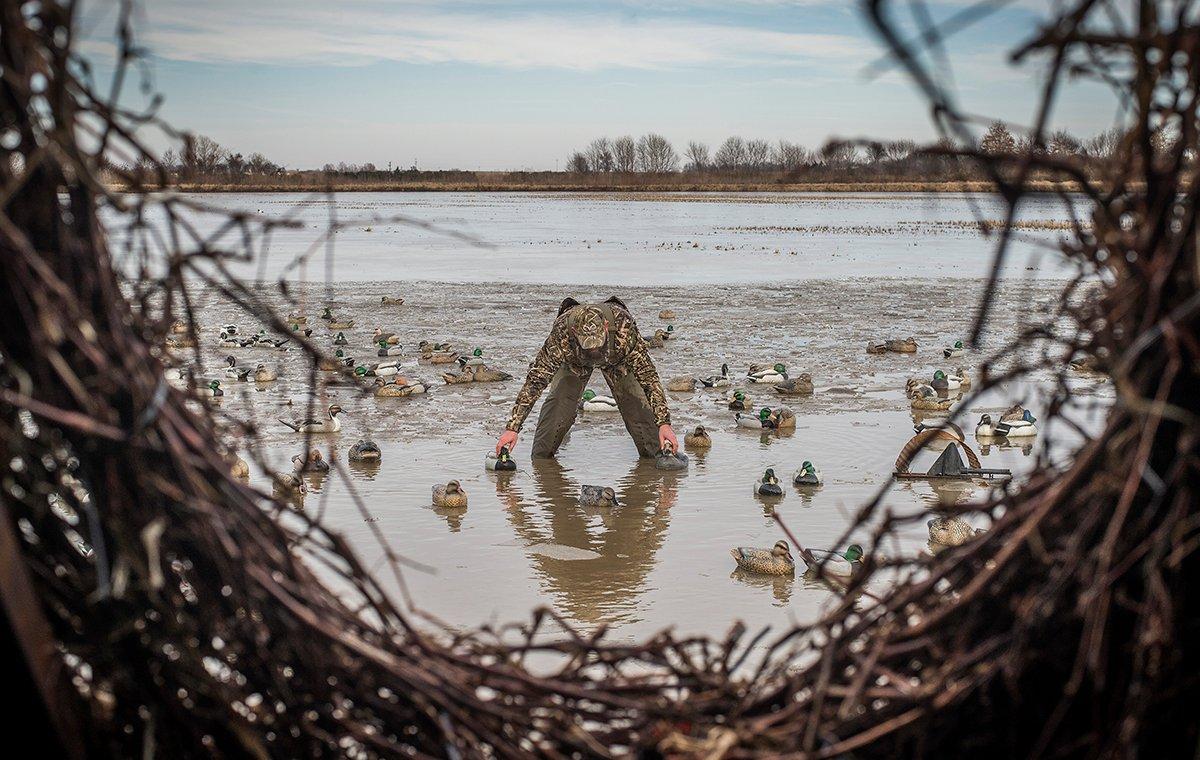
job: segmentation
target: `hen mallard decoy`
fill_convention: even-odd
[[[514,471],[517,469],[515,460],[513,460],[507,447],[501,447],[499,453],[489,452],[485,457],[485,469],[489,471],[504,472]]]
[[[307,323],[307,315],[299,311],[293,311],[287,315],[286,321],[293,325],[303,325]]]
[[[230,472],[233,477],[243,482],[248,482],[250,477],[250,471],[248,463],[240,457],[235,455],[230,466]]]
[[[964,344],[960,339],[951,346],[943,349],[943,356],[948,359],[953,358],[957,358],[963,356],[965,352]]]
[[[298,470],[305,472],[327,473],[330,469],[330,465],[323,457],[320,451],[314,448],[309,450],[307,458],[301,455],[297,455],[293,456],[292,461]]]
[[[811,461],[805,460],[797,471],[793,475],[793,484],[797,486],[817,486],[822,484],[822,478],[820,472]]]
[[[654,334],[649,336],[642,336],[648,348],[662,348],[665,344],[664,338],[659,334],[663,332],[660,330]]]
[[[753,492],[756,496],[777,497],[782,496],[784,492],[772,468],[767,468],[760,479],[756,480],[753,485]]]
[[[399,345],[399,337],[397,334],[389,332],[385,333],[378,325],[373,332],[373,342],[378,343],[382,341],[390,345]]]
[[[451,351],[453,346],[448,342],[432,342],[423,340],[418,343],[418,350],[421,354],[436,352],[444,352]]]
[[[730,550],[731,555],[741,569],[751,572],[770,575],[785,575],[792,574],[795,569],[795,561],[791,554],[789,545],[784,539],[776,542],[773,548],[768,549],[749,547],[738,547]]]
[[[608,411],[618,411],[618,405],[614,398],[603,395],[599,395],[590,389],[586,389],[579,406],[582,410],[591,412]]]
[[[446,508],[463,508],[467,506],[467,494],[457,480],[452,480],[444,485],[436,485],[432,487],[432,500],[434,506]]]
[[[938,396],[936,391],[931,386],[917,383],[912,386],[909,391],[910,406],[913,410],[937,412],[947,412],[953,404],[953,399],[945,399]]]
[[[809,372],[801,374],[784,380],[772,386],[776,392],[783,395],[808,396],[813,394],[814,388]]]
[[[764,369],[760,368],[756,365],[752,365],[748,371],[747,375],[747,379],[750,383],[775,385],[781,383],[789,379],[788,378],[785,365],[781,363],[776,363],[772,367]]]
[[[288,472],[286,473],[274,473],[273,478],[273,490],[276,497],[284,501],[297,500],[302,500],[308,491],[307,485],[297,472]]]
[[[176,335],[182,335],[189,334],[191,330],[188,324],[182,320],[175,320],[170,327],[170,333]]]
[[[868,343],[866,350],[868,354],[899,353],[916,353],[918,346],[914,338],[910,337],[906,339],[890,339],[882,342]]]
[[[732,381],[729,375],[728,363],[723,363],[721,367],[721,374],[710,376],[706,378],[700,378],[700,382],[704,387],[715,388],[723,388],[731,386]]]
[[[660,311],[658,316],[660,320],[667,321],[674,320],[676,316],[674,311],[669,309],[665,309]]]
[[[580,489],[579,502],[581,506],[596,506],[611,507],[620,506],[616,493],[612,487],[591,485],[582,485]]]
[[[331,330],[341,330],[350,329],[355,326],[355,320],[351,319],[338,319],[336,318],[331,320],[327,323],[327,327]]]
[[[336,433],[342,428],[337,416],[344,411],[340,406],[334,404],[329,406],[325,417],[321,419],[299,419],[291,421],[281,419],[277,420],[296,432],[309,433]]]
[[[712,441],[704,426],[698,424],[693,432],[685,435],[684,440],[685,446],[696,449],[706,449],[711,447]]]
[[[959,546],[984,533],[984,530],[974,528],[960,518],[954,517],[936,517],[927,522],[930,543],[951,547]]]
[[[735,411],[750,411],[752,408],[752,403],[749,397],[741,390],[737,390],[732,393],[729,398],[728,409]]]
[[[252,376],[255,383],[267,383],[276,381],[279,377],[275,371],[268,368],[260,362],[256,367]]]
[[[381,460],[381,451],[377,444],[369,439],[361,439],[350,448],[348,455],[349,461],[360,462],[377,462]]]
[[[478,366],[465,370],[472,372],[474,381],[482,383],[493,382],[504,382],[512,379],[512,376],[508,373],[490,368],[486,366]]]
[[[404,383],[399,380],[389,381],[383,378],[377,378],[376,383],[375,396],[380,397],[407,397],[425,393],[428,389],[428,384],[418,380],[413,381],[403,377]]]
[[[693,392],[696,386],[696,382],[695,378],[689,377],[678,377],[670,379],[667,383],[667,390],[674,392]]]
[[[400,297],[381,296],[380,306],[396,306],[404,304],[404,298]]]
[[[782,430],[788,430],[795,429],[796,425],[796,417],[793,411],[786,407],[782,407],[775,409],[769,409],[768,414],[764,426],[771,429]]]

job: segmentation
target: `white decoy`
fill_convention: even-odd
[[[289,421],[281,419],[278,420],[296,432],[327,433],[335,433],[341,430],[341,425],[336,416],[343,411],[341,407],[335,404],[329,406],[326,417],[322,419],[308,419]]]

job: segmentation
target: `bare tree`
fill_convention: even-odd
[[[911,140],[894,140],[886,143],[884,147],[888,160],[896,162],[908,159],[917,149],[917,144]]]
[[[731,136],[724,141],[717,151],[714,157],[715,164],[723,170],[736,171],[745,167],[747,162],[746,144],[740,136]]]
[[[613,141],[613,150],[615,166],[616,171],[624,173],[630,173],[636,170],[636,146],[634,140],[631,136],[622,136]]]
[[[590,167],[587,156],[581,151],[576,151],[568,158],[567,165],[567,171],[578,174],[586,174],[590,172]]]
[[[690,141],[684,154],[688,164],[688,168],[697,171],[702,171],[708,168],[710,162],[709,149],[706,144],[696,141]]]
[[[607,137],[601,137],[592,141],[587,150],[586,155],[591,171],[596,172],[612,172],[615,167],[615,162],[612,143]]]
[[[784,171],[791,171],[807,163],[810,159],[809,152],[800,145],[781,139],[772,150],[771,163]]]
[[[746,161],[750,169],[755,170],[761,170],[767,168],[771,152],[770,145],[765,140],[753,139],[746,142]]]
[[[1050,154],[1063,156],[1079,154],[1082,146],[1080,140],[1064,130],[1058,130],[1051,135],[1047,145],[1047,149]]]
[[[822,164],[831,167],[845,167],[857,162],[857,148],[853,143],[843,140],[831,139],[820,149],[819,154]]]
[[[1014,153],[1017,147],[1016,140],[1006,126],[1001,121],[995,121],[990,126],[980,141],[979,147],[982,152],[988,155],[1001,155]]]
[[[648,173],[666,173],[677,170],[679,158],[670,142],[664,136],[654,133],[648,133],[638,140],[636,149],[637,155],[637,164],[641,171]]]
[[[229,153],[214,140],[204,135],[195,135],[186,141],[182,156],[182,163],[185,169],[198,174],[210,174],[216,171],[222,164]]]
[[[882,142],[876,141],[869,141],[866,146],[867,153],[870,163],[875,164],[879,163],[886,159],[887,153],[886,147]]]
[[[1107,159],[1114,155],[1124,136],[1124,131],[1118,127],[1113,127],[1099,133],[1085,142],[1082,149],[1085,155],[1096,158]]]

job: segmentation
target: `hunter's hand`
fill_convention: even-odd
[[[501,448],[507,448],[511,454],[514,449],[518,439],[517,432],[510,430],[505,430],[498,440],[495,449],[495,453],[499,456]]]
[[[660,450],[669,448],[673,451],[678,451],[678,442],[675,434],[670,424],[666,424],[659,427],[659,432]]]

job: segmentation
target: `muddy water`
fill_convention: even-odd
[[[757,626],[813,618],[833,592],[805,575],[773,580],[736,572],[728,550],[739,545],[768,547],[781,536],[771,512],[777,508],[794,532],[812,547],[832,548],[858,506],[889,481],[897,453],[912,434],[914,421],[902,391],[905,378],[948,367],[940,349],[965,334],[982,284],[978,280],[872,278],[761,286],[621,287],[369,282],[310,287],[302,302],[320,345],[332,339],[317,317],[327,296],[338,316],[355,319],[348,354],[374,359],[369,336],[376,325],[399,334],[408,376],[433,383],[431,393],[406,399],[378,399],[354,386],[322,384],[318,398],[345,407],[342,432],[316,438],[325,455],[341,456],[361,437],[370,436],[384,451],[380,467],[349,469],[350,481],[315,477],[304,507],[343,533],[377,567],[382,555],[371,534],[377,527],[397,551],[435,571],[404,571],[415,604],[453,626],[521,620],[538,604],[550,605],[579,626],[609,625],[618,637],[641,636],[670,625],[683,632],[721,633],[735,617]],[[673,309],[676,338],[652,353],[662,377],[713,375],[724,361],[739,378],[749,363],[784,363],[791,373],[810,372],[817,390],[812,397],[780,399],[769,389],[739,383],[757,403],[786,404],[799,415],[795,433],[765,435],[736,426],[719,390],[669,394],[677,434],[703,423],[712,433],[712,451],[693,454],[687,473],[664,473],[639,460],[617,414],[582,412],[557,460],[533,462],[528,458],[536,408],[516,450],[519,472],[501,475],[485,472],[482,460],[501,431],[516,391],[564,296],[596,300],[615,293],[625,300],[645,333],[661,325],[659,309]],[[201,377],[221,377],[220,359],[232,353],[241,365],[263,362],[280,370],[280,381],[264,387],[228,381],[221,410],[258,421],[268,461],[284,469],[302,439],[274,419],[304,417],[309,373],[296,351],[215,348],[218,325],[233,320],[248,334],[259,325],[204,296]],[[1078,440],[1066,429],[1044,429],[1028,449],[979,445],[970,431],[981,412],[997,412],[1016,399],[1042,415],[1038,378],[962,405],[963,426],[986,467],[1010,467],[1019,479],[1042,453],[1065,458]],[[1057,298],[1057,284],[1044,281],[1008,281],[984,350],[952,363],[974,374],[977,363]],[[416,362],[418,340],[447,341],[462,349],[481,348],[488,363],[515,376],[509,383],[442,385],[438,368]],[[896,512],[932,514],[941,499],[967,499],[985,494],[985,486],[937,492],[925,481],[892,484],[884,502]],[[789,486],[782,500],[768,504],[751,495],[751,484],[769,466],[786,478],[806,458],[820,467],[826,484],[808,492]],[[430,486],[455,478],[470,494],[465,511],[432,508]],[[911,336],[921,344],[917,355],[867,355],[863,348],[869,339]],[[623,506],[584,509],[576,501],[581,484],[611,485]],[[888,551],[923,552],[927,536],[921,522]],[[1103,406],[1110,391],[1103,385],[1080,380],[1082,399]],[[365,521],[350,496],[351,488],[365,500],[374,522]],[[382,295],[405,297],[403,307],[380,307]],[[603,378],[596,372],[590,387],[605,393]],[[933,455],[925,454],[913,468],[927,467]],[[268,487],[266,476],[256,472],[253,483]],[[274,300],[285,312],[295,306]]]

